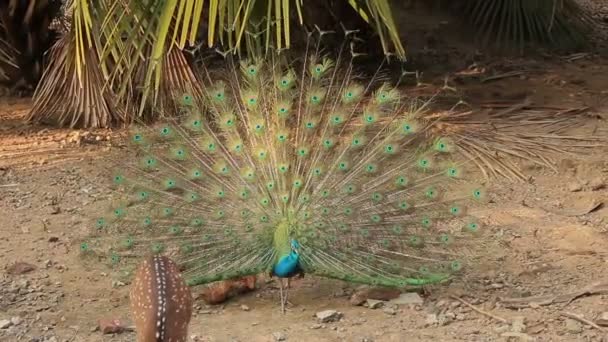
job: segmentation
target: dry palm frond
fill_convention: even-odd
[[[521,159],[555,170],[553,160],[556,155],[577,152],[587,149],[607,145],[608,141],[606,137],[588,135],[565,135],[566,129],[582,125],[589,108],[585,107],[569,109],[535,106],[527,101],[520,103],[495,103],[482,105],[480,110],[474,110],[436,114],[428,117],[428,119],[442,119],[435,134],[445,134],[451,136],[460,147],[460,151],[466,159],[475,157],[477,165],[486,178],[493,177],[502,177],[512,180],[523,180],[527,179],[514,160]]]
[[[18,55],[18,51],[13,48],[9,43],[2,39],[0,34],[0,81],[8,81],[9,77],[8,73],[6,69],[11,68],[18,69],[19,67],[16,62],[16,58]],[[0,24],[0,31],[2,30],[1,23]]]
[[[82,69],[81,74],[77,72],[78,65],[75,58],[75,45],[72,41],[74,37],[68,34],[62,38],[52,49],[50,62],[34,95],[34,104],[27,120],[47,123],[59,126],[104,128],[124,121],[124,115],[114,101],[112,93],[103,87],[104,79],[100,69],[96,52],[92,49],[86,49],[80,57],[86,66]]]
[[[575,48],[585,45],[588,40],[587,33],[593,26],[593,19],[573,0],[465,0],[463,5],[467,16],[486,43],[496,43],[500,45],[516,45],[523,48],[526,43],[540,43],[562,48]]]

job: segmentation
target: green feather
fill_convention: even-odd
[[[467,253],[483,242],[482,226],[473,216],[476,206],[489,198],[482,186],[469,184],[467,168],[476,166],[473,161],[454,158],[459,146],[448,137],[432,137],[435,121],[428,121],[396,87],[373,80],[367,85],[354,81],[351,65],[313,55],[301,69],[276,56],[270,61],[246,61],[203,84],[203,94],[186,94],[176,99],[185,115],[156,124],[135,127],[126,139],[127,151],[117,162],[118,168],[110,178],[114,190],[125,195],[104,217],[96,217],[92,227],[93,238],[79,246],[83,256],[94,250],[106,255],[108,264],[115,268],[127,266],[134,258],[124,258],[123,253],[140,256],[150,253],[169,253],[181,264],[189,284],[197,284],[269,271],[281,257],[291,253],[291,239],[298,239],[301,268],[307,273],[356,283],[396,287],[419,286],[443,282],[461,273],[472,262]]]

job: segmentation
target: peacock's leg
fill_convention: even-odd
[[[278,278],[279,284],[280,294],[281,306],[281,310],[284,315],[285,313],[285,308],[286,296],[284,296],[283,289],[283,283],[282,278]]]

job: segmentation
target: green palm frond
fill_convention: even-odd
[[[537,43],[566,48],[579,47],[585,45],[587,41],[586,33],[591,28],[592,20],[588,14],[573,0],[465,0],[464,7],[467,16],[486,43],[492,42],[503,46],[516,44],[522,49],[526,43]]]
[[[200,23],[206,20],[208,30],[207,44],[210,48],[218,41],[228,51],[241,54],[244,41],[247,51],[257,51],[260,40],[243,39],[247,33],[260,36],[266,50],[272,45],[280,49],[290,47],[290,18],[293,11],[299,22],[303,22],[302,12],[303,0],[211,0],[207,2],[194,0],[153,0],[145,3],[138,0],[123,0],[108,10],[108,17],[113,18],[108,31],[113,33],[107,39],[103,55],[108,56],[111,51],[120,51],[115,73],[110,79],[115,80],[118,73],[130,72],[143,64],[146,69],[142,90],[141,113],[152,90],[153,102],[157,101],[163,73],[161,61],[166,53],[174,48],[182,49],[187,45],[195,45]],[[368,1],[356,0],[349,0],[350,5],[365,19],[372,21],[380,36],[386,53],[390,52],[389,39],[394,44],[396,54],[400,57],[404,57],[405,51],[401,45],[395,24],[387,0]],[[125,86],[121,84],[120,99],[125,95],[123,90]],[[122,82],[131,82],[126,77]],[[128,10],[129,15],[123,15]]]

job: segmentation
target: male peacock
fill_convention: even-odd
[[[467,205],[485,198],[482,188],[463,182],[467,163],[451,160],[455,147],[449,139],[433,137],[430,130],[434,123],[421,117],[422,111],[393,86],[374,80],[360,84],[355,76],[352,59],[344,64],[311,52],[302,60],[290,63],[281,54],[273,53],[267,59],[241,63],[222,71],[216,79],[207,72],[201,90],[182,95],[180,108],[184,116],[154,126],[142,125],[129,134],[128,145],[137,155],[119,160],[120,171],[112,177],[116,188],[129,196],[121,200],[108,217],[97,219],[97,235],[123,236],[121,241],[108,247],[111,263],[118,266],[126,264],[129,256],[140,256],[149,253],[168,254],[178,262],[190,286],[267,272],[281,278],[288,278],[303,273],[358,283],[401,288],[443,282],[461,269],[480,226],[467,212]],[[96,238],[81,245],[84,252],[107,248],[106,239]],[[280,280],[282,309],[287,300]]]

